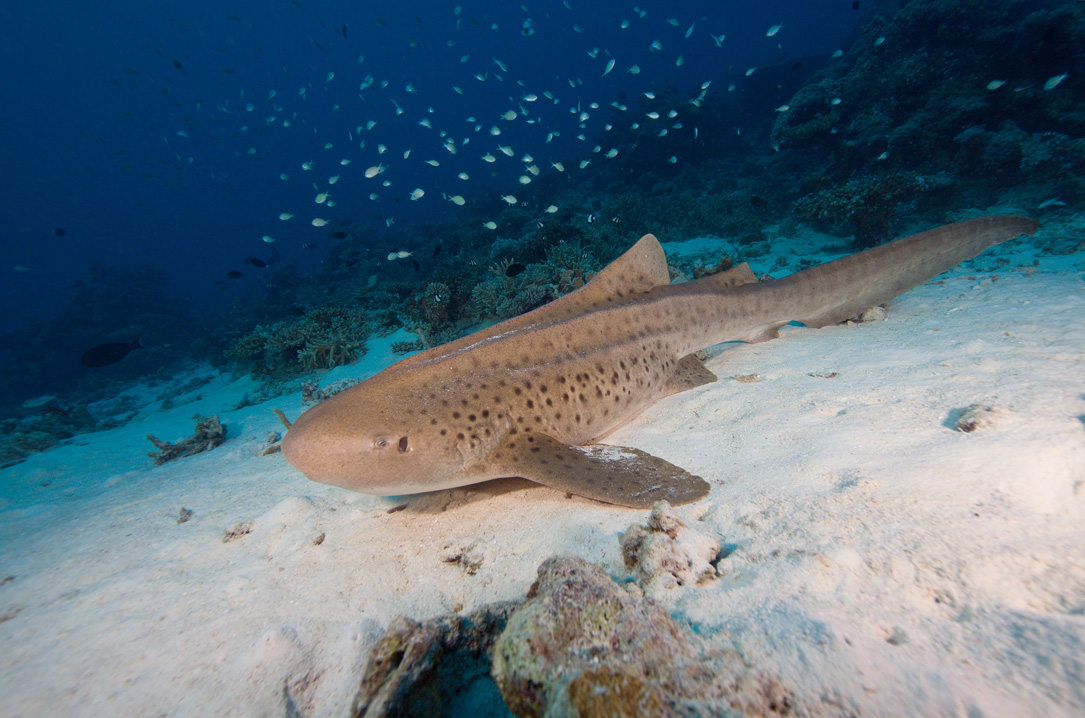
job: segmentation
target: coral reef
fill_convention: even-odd
[[[130,381],[159,369],[176,360],[197,328],[185,302],[175,297],[165,271],[151,266],[125,268],[93,262],[88,266],[86,277],[72,283],[71,298],[55,316],[36,318],[20,330],[3,335],[4,371],[0,372],[0,400],[20,400],[40,394],[66,394],[78,388],[85,391],[109,387],[119,381]],[[79,354],[85,349],[109,341],[131,341],[141,335],[148,346],[146,350],[132,353],[116,364],[89,371],[78,363]]]
[[[391,350],[394,354],[407,354],[423,350],[425,347],[421,340],[414,340],[412,341],[400,341],[392,343]]]
[[[740,237],[750,233],[760,231],[768,214],[767,203],[755,193],[736,189],[731,182],[703,177],[690,185],[702,188],[699,192],[676,186],[667,191],[662,186],[643,192],[631,191],[618,195],[603,205],[601,210],[602,220],[595,223],[584,233],[589,247],[594,250],[597,236],[611,247],[620,246],[630,240],[623,227],[635,228],[638,237],[644,233],[653,233],[663,242],[696,236],[711,235]],[[612,221],[616,216],[620,221],[616,224]],[[600,256],[612,259],[609,253]]]
[[[1019,145],[1016,157],[1019,157],[1018,166],[1022,173],[1031,174],[1043,173],[1059,178],[1071,175],[1081,175],[1085,169],[1085,138],[1072,138],[1064,134],[1055,132],[1032,133],[1026,136],[1024,132],[1017,132],[1005,141],[1009,144],[1015,142]]]
[[[175,444],[158,439],[149,433],[147,437],[159,450],[158,452],[149,452],[148,456],[154,459],[156,465],[160,465],[178,458],[210,450],[222,444],[225,440],[227,431],[225,426],[220,423],[218,416],[198,418],[194,434],[190,437]]]
[[[213,381],[215,376],[212,372],[193,376],[183,383],[175,382],[164,392],[156,398],[161,402],[160,409],[165,410],[202,400],[202,395],[195,393],[197,389]],[[179,404],[177,400],[185,395],[187,395]]]
[[[493,649],[493,676],[509,708],[518,716],[642,716],[646,717],[723,715],[784,716],[793,710],[792,698],[779,682],[754,670],[737,653],[724,649],[711,649],[638,591],[620,587],[600,568],[576,557],[552,557],[543,563],[523,605],[513,613]]]
[[[0,441],[0,468],[6,468],[22,461],[31,454],[45,451],[58,443],[58,439],[54,435],[44,432],[31,430],[18,432],[4,435]]]
[[[430,282],[421,293],[415,296],[408,304],[407,314],[410,318],[407,322],[408,328],[419,336],[423,346],[432,347],[456,338],[455,330],[450,325],[449,307],[453,292],[449,286],[442,282]]]
[[[116,382],[171,369],[167,361],[195,358],[241,369],[263,380],[265,393],[282,392],[298,376],[356,361],[364,353],[366,338],[406,327],[420,336],[417,343],[393,347],[397,354],[455,339],[482,322],[521,314],[577,288],[646,231],[665,241],[708,235],[727,237],[740,252],[728,252],[737,263],[770,251],[769,224],[800,219],[824,231],[854,235],[861,249],[893,236],[903,218],[943,222],[952,211],[996,204],[1039,208],[1052,215],[1085,199],[1085,109],[1080,68],[1085,64],[1085,5],[1079,2],[895,0],[862,6],[861,23],[836,57],[806,57],[762,66],[752,75],[703,89],[648,81],[647,92],[617,93],[608,107],[611,128],[592,139],[617,155],[569,174],[543,172],[529,185],[516,187],[519,204],[510,207],[487,189],[445,221],[386,223],[337,217],[317,247],[324,259],[311,271],[298,256],[270,263],[260,283],[200,327],[168,292],[165,272],[148,267],[123,270],[93,263],[60,316],[3,337],[8,361],[0,383],[11,416],[28,395],[115,391]],[[79,369],[72,350],[111,340],[129,341],[146,331],[151,346],[97,372]],[[0,462],[11,461],[51,444],[50,432],[23,426],[0,440]],[[679,111],[664,138],[652,122],[630,123],[629,116]],[[711,273],[714,260],[701,266],[677,259],[675,268],[687,277]],[[410,250],[407,261],[386,262],[387,250]],[[525,269],[508,277],[509,262]],[[1050,79],[1065,76],[1060,84],[1044,89]],[[1076,251],[1078,240],[1058,251]]]
[[[516,602],[490,605],[465,616],[447,616],[421,623],[402,617],[395,619],[370,653],[350,714],[353,718],[383,718],[395,716],[432,717],[470,715],[480,718],[498,718],[509,715],[489,676],[490,664],[489,651],[495,638],[503,629]]]
[[[598,268],[598,262],[576,242],[567,242],[563,240],[547,248],[545,262],[529,264],[520,274],[509,277],[505,270],[513,263],[507,258],[492,265],[489,270],[491,276],[474,287],[470,299],[463,310],[464,317],[474,321],[491,318],[503,319],[521,314],[578,288],[588,281]]]
[[[314,405],[323,401],[353,386],[361,381],[361,379],[343,379],[332,383],[322,389],[317,382],[311,380],[303,382],[301,387],[302,393],[302,404],[306,406]]]
[[[877,15],[857,32],[845,54],[817,73],[787,101],[789,110],[776,117],[770,140],[776,149],[795,151],[806,166],[820,167],[819,178],[838,184],[856,176],[909,171],[929,176],[950,172],[962,185],[955,188],[966,202],[992,202],[1009,187],[1040,176],[1061,183],[1061,193],[1082,197],[1082,149],[1078,144],[1085,128],[1078,83],[1047,92],[1045,81],[1082,64],[1085,54],[1080,38],[1085,31],[1085,12],[1078,3],[1058,3],[1045,9],[1021,0],[1007,2],[912,0],[890,17]]]

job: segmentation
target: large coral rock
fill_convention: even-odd
[[[616,584],[601,568],[575,557],[553,557],[544,562],[524,604],[514,612],[492,651],[493,675],[508,707],[518,716],[536,718],[714,716],[781,716],[792,712],[791,698],[778,682],[758,674],[734,651],[709,649],[636,588],[628,590]]]

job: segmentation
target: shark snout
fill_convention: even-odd
[[[281,450],[285,459],[308,478],[317,482],[349,487],[361,462],[357,451],[352,451],[352,443],[348,438],[339,436],[337,432],[332,430],[335,422],[323,414],[318,405],[304,414],[289,428],[281,444]]]
[[[287,462],[313,480],[315,470],[320,464],[320,455],[311,444],[314,433],[303,415],[290,427],[281,443],[281,451]]]

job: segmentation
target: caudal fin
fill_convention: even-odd
[[[812,327],[821,327],[845,321],[872,307],[883,303],[927,281],[991,247],[1024,234],[1033,235],[1040,225],[1037,220],[1020,216],[990,216],[950,224],[910,236],[800,272],[775,282],[777,291],[783,290],[785,285],[801,315],[790,318]]]

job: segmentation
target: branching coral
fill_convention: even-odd
[[[526,271],[514,278],[494,277],[479,283],[472,292],[471,297],[464,310],[465,318],[476,321],[491,318],[504,319],[521,314],[543,304],[557,296],[549,282],[536,281],[539,274],[538,265],[532,265],[536,269]]]
[[[547,261],[530,265],[521,273],[511,278],[506,274],[507,264],[499,263],[491,269],[492,276],[475,286],[463,313],[465,317],[475,321],[488,318],[502,319],[521,314],[578,288],[590,280],[598,266],[597,260],[578,243],[561,241],[549,247],[546,251]]]
[[[281,322],[266,328],[259,326],[252,332],[236,340],[227,352],[227,356],[233,358],[248,371],[265,376],[288,376],[320,369],[327,369],[352,362],[364,353],[364,342],[367,332],[364,310],[339,307],[324,307],[315,310],[303,318]]]

